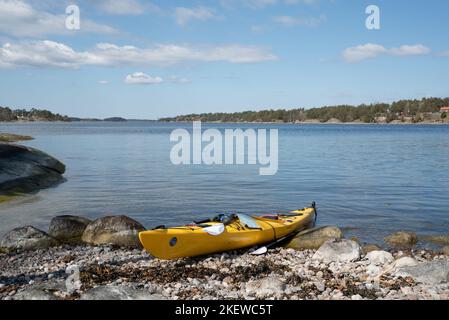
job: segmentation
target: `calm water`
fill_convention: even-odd
[[[403,229],[416,231],[422,234],[447,233],[449,228],[449,126],[399,126],[341,125],[257,125],[258,128],[279,128],[279,170],[276,176],[258,176],[258,166],[175,166],[170,163],[169,154],[172,145],[169,140],[169,133],[176,127],[190,128],[188,124],[166,124],[146,122],[129,122],[125,123],[52,123],[0,124],[0,131],[34,136],[35,140],[24,143],[53,155],[67,165],[66,182],[56,188],[49,189],[13,202],[0,205],[0,234],[14,227],[29,224],[45,228],[54,215],[71,214],[96,217],[108,214],[125,214],[137,219],[147,227],[163,224],[179,224],[226,211],[253,213],[291,209],[308,205],[313,200],[317,202],[319,209],[319,224],[331,224],[344,227],[350,236],[355,235],[366,241],[380,241],[386,233]],[[230,123],[203,127],[232,128]],[[254,125],[239,125],[239,127],[254,127]]]

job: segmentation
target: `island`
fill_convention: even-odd
[[[230,122],[239,123],[243,122],[270,123],[329,123],[333,124],[342,123],[363,123],[395,124],[442,123],[449,123],[449,98],[424,98],[419,100],[402,100],[391,103],[362,104],[357,106],[348,105],[326,106],[308,109],[303,108],[285,109],[273,109],[258,111],[250,111],[231,113],[210,113],[181,115],[179,116],[158,119],[163,122],[190,122],[194,121],[213,122]]]

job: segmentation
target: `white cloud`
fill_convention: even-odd
[[[175,15],[174,13],[175,19],[177,24],[182,26],[186,24],[192,20],[197,20],[204,21],[216,18],[216,17],[212,9],[200,6],[200,7],[193,8],[177,7],[175,10]]]
[[[277,16],[273,18],[273,21],[279,24],[286,26],[295,26],[300,25],[304,26],[313,27],[317,26],[326,21],[327,19],[326,15],[323,14],[318,17],[300,18],[285,15],[281,16]]]
[[[33,41],[13,43],[7,43],[0,47],[0,66],[5,67],[31,66],[42,67],[77,68],[85,65],[104,66],[145,66],[149,65],[166,66],[189,62],[217,62],[240,63],[252,63],[278,60],[278,58],[267,49],[259,47],[235,45],[209,46],[196,46],[169,44],[161,44],[148,48],[140,48],[132,46],[120,46],[108,43],[97,44],[93,49],[86,51],[77,51],[62,43],[47,40],[43,41]]]
[[[348,48],[343,51],[342,55],[344,60],[349,63],[353,63],[363,61],[363,60],[375,58],[381,55],[386,54],[394,56],[401,56],[399,57],[414,55],[425,55],[430,53],[431,49],[424,46],[420,44],[414,45],[404,45],[397,48],[388,49],[381,45],[369,43],[367,44]]]
[[[21,0],[0,0],[0,33],[16,36],[38,37],[43,35],[54,34],[52,35],[73,34],[77,32],[67,29],[65,24],[66,18],[66,14],[54,14],[34,9],[31,5]],[[82,19],[80,32],[87,32],[107,34],[118,32],[110,26],[98,24],[88,19]]]
[[[107,80],[99,80],[98,83],[102,85],[110,84],[109,83],[109,81]]]
[[[104,12],[111,15],[141,15],[147,12],[159,12],[161,9],[156,5],[146,0],[144,4],[139,0],[97,0],[97,4],[100,9]]]
[[[159,84],[163,82],[163,79],[160,77],[153,77],[149,75],[142,72],[135,72],[135,73],[127,75],[125,79],[125,83],[128,84],[143,84],[148,85]]]
[[[375,44],[368,43],[368,44],[348,48],[343,51],[343,57],[347,63],[348,62],[352,63],[374,58],[388,51],[383,46]]]
[[[417,45],[404,45],[397,48],[392,48],[390,51],[391,54],[397,56],[419,55],[422,55],[429,54],[432,50],[420,44]]]

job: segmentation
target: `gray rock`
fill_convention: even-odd
[[[392,254],[388,252],[384,251],[370,251],[366,256],[366,257],[370,262],[371,263],[377,265],[381,265],[388,264],[394,261],[394,258]]]
[[[387,244],[393,247],[410,247],[414,245],[418,242],[418,238],[416,234],[411,232],[400,231],[388,236],[384,239]]]
[[[31,226],[22,227],[14,229],[8,233],[3,236],[0,242],[0,247],[4,248],[8,250],[16,250],[23,251],[27,250],[44,249],[57,245],[58,243],[57,241],[46,233],[42,231]]]
[[[246,293],[251,296],[255,296],[260,298],[264,298],[264,297],[277,295],[283,293],[286,287],[285,283],[280,280],[276,277],[269,276],[265,278],[249,281],[246,285]]]
[[[325,263],[336,262],[347,262],[356,260],[360,258],[361,254],[361,248],[358,243],[354,241],[345,239],[339,240],[329,240],[324,243],[316,252],[312,258],[314,260],[319,260]]]
[[[108,216],[93,221],[87,226],[83,233],[82,238],[83,241],[89,244],[97,245],[104,244],[111,244],[125,247],[140,248],[142,247],[138,237],[138,232],[144,231],[144,227],[136,221],[126,216]]]
[[[134,289],[129,287],[123,286],[108,285],[94,288],[87,291],[80,296],[80,300],[167,300],[165,297],[159,294],[150,293],[149,291],[138,289]]]
[[[341,230],[337,227],[328,226],[306,230],[298,234],[286,247],[295,249],[299,250],[317,249],[323,245],[327,240],[334,239],[341,239],[343,235]]]
[[[447,283],[449,279],[449,262],[441,260],[435,260],[422,263],[415,266],[405,267],[399,269],[396,273],[397,276],[407,277],[408,276],[413,278],[417,282],[430,285],[436,285],[442,283]]]
[[[0,195],[11,195],[19,193],[27,193],[36,192],[41,189],[50,187],[63,181],[62,175],[65,171],[65,166],[61,162],[50,156],[38,150],[32,148],[10,144],[6,144],[0,143]]]
[[[92,220],[82,217],[67,215],[54,217],[51,221],[48,232],[50,236],[54,237],[59,241],[65,243],[80,243],[83,233],[87,226]]]

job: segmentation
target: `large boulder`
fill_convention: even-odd
[[[59,241],[65,243],[73,244],[80,243],[83,234],[87,226],[90,222],[92,221],[88,219],[83,217],[66,215],[54,217],[51,221],[48,234],[53,237]]]
[[[129,287],[117,285],[107,285],[105,286],[100,286],[89,290],[84,293],[80,295],[80,300],[167,300],[163,295],[157,294],[141,289],[134,289]]]
[[[61,162],[50,156],[38,150],[32,148],[10,144],[0,143],[0,195],[12,195],[20,193],[29,193],[36,192],[41,189],[53,186],[63,181],[62,175],[65,171],[65,166]]]
[[[124,247],[141,248],[141,244],[138,236],[139,232],[144,231],[144,227],[136,221],[126,216],[109,216],[100,218],[89,223],[82,235],[82,241],[92,245],[111,244]]]
[[[316,249],[320,248],[327,240],[334,239],[341,239],[343,235],[342,231],[338,227],[328,226],[324,226],[326,227],[321,227],[307,230],[300,232],[286,247],[299,250]]]
[[[442,283],[447,283],[449,280],[449,262],[442,260],[434,260],[419,264],[415,266],[404,267],[398,269],[395,275],[405,277],[411,277],[416,282],[425,284],[430,285],[436,285]]]
[[[0,247],[5,249],[9,251],[17,250],[18,251],[22,251],[40,249],[45,249],[58,244],[59,243],[55,239],[44,232],[31,226],[22,227],[14,229],[8,233],[3,236],[0,242]]]
[[[418,238],[416,234],[412,232],[399,231],[386,237],[384,239],[386,243],[392,247],[409,247],[413,246],[418,242]]]
[[[327,240],[316,252],[312,258],[313,260],[317,260],[321,261],[325,263],[338,262],[347,262],[356,260],[360,258],[362,249],[358,243],[354,241],[345,239],[337,240]]]

